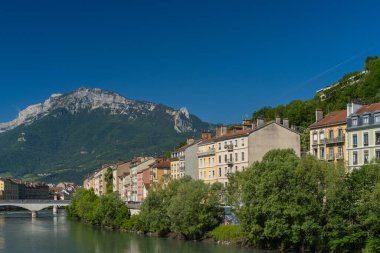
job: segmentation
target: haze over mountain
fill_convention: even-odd
[[[114,92],[97,89],[81,88],[66,94],[54,94],[42,103],[32,105],[21,111],[16,119],[5,123],[0,123],[0,175],[52,181],[67,180],[80,181],[83,175],[104,163],[122,159],[126,160],[136,155],[150,155],[161,154],[167,150],[171,150],[188,136],[197,135],[203,130],[209,129],[211,125],[190,114],[186,108],[176,110],[165,105],[148,102],[130,100]]]

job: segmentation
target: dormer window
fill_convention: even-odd
[[[363,124],[369,124],[369,116],[364,116],[363,119]]]
[[[358,119],[356,118],[352,118],[352,126],[357,126],[358,124]]]
[[[380,123],[380,114],[376,114],[374,117],[375,121],[375,123]]]

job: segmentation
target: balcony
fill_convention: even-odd
[[[179,171],[181,172],[185,172],[185,166],[183,165],[184,166],[179,166]]]
[[[199,152],[197,153],[198,157],[202,157],[211,155],[215,155],[215,149],[213,148],[209,149],[207,151]]]
[[[227,149],[229,151],[233,151],[234,146],[232,145],[234,144],[227,144],[229,145],[225,145],[225,149]]]
[[[185,155],[183,154],[184,155],[180,155],[177,157],[181,160],[184,160],[185,159]]]
[[[339,136],[335,138],[331,138],[325,139],[325,143],[328,144],[344,143],[345,141],[345,136],[343,135],[344,136]]]
[[[227,159],[226,162],[228,166],[233,166],[233,160],[231,159]]]

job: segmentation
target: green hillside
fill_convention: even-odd
[[[323,110],[325,114],[333,111],[345,109],[348,101],[353,100],[360,101],[364,103],[369,103],[380,102],[380,59],[377,57],[367,57],[366,63],[364,68],[365,72],[359,71],[344,75],[341,80],[338,81],[336,85],[323,92],[324,96],[321,98],[322,93],[318,93],[311,99],[303,101],[301,100],[295,100],[285,105],[281,105],[274,107],[266,107],[254,112],[252,117],[254,121],[258,118],[262,118],[266,120],[274,120],[278,116],[282,118],[288,118],[291,124],[297,126],[300,131],[305,133],[302,139],[302,144],[304,152],[308,147],[308,126],[315,121],[315,110],[318,108]]]
[[[105,110],[101,109],[89,112],[85,111],[75,114],[68,113],[65,109],[57,110],[47,116],[40,119],[29,125],[23,125],[9,131],[0,134],[0,175],[43,180],[56,182],[62,180],[69,180],[80,182],[84,175],[103,163],[114,162],[119,159],[126,160],[134,156],[162,154],[165,150],[171,150],[189,135],[199,135],[201,130],[208,129],[210,125],[201,121],[196,116],[191,116],[193,127],[198,130],[193,133],[178,134],[174,129],[172,117],[165,112],[166,107],[162,107],[153,113],[139,116],[133,120],[126,115],[112,115]],[[41,176],[44,172],[48,175]]]

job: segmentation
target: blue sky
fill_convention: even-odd
[[[0,122],[11,120],[17,115],[19,109],[44,100],[52,93],[64,93],[80,87],[95,87],[116,91],[131,99],[143,100],[161,103],[177,108],[184,106],[204,120],[215,123],[239,122],[244,114],[251,115],[253,111],[267,105],[275,106],[296,99],[307,99],[313,96],[315,91],[337,80],[345,73],[362,69],[367,55],[380,55],[380,38],[378,14],[380,1],[204,1],[143,1],[16,1],[0,2]]]

